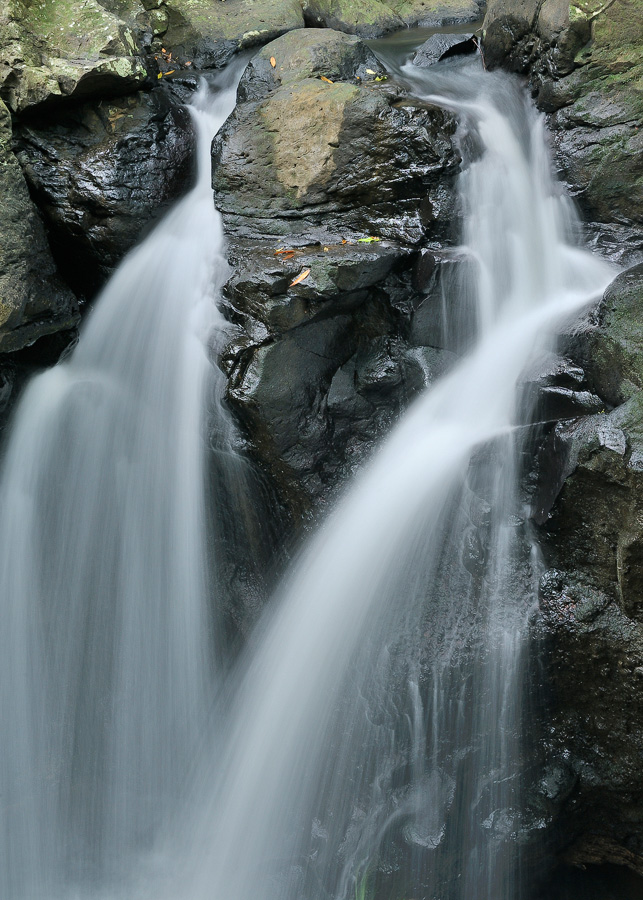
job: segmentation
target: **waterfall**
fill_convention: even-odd
[[[196,821],[185,837],[187,858],[177,886],[162,896],[195,900],[366,900],[390,872],[388,898],[425,897],[438,900],[517,900],[521,895],[520,860],[515,849],[520,809],[521,686],[527,617],[537,571],[518,485],[520,451],[528,412],[517,407],[517,386],[523,369],[551,350],[556,330],[598,297],[612,276],[608,266],[570,243],[576,224],[573,211],[550,177],[542,123],[512,78],[459,62],[447,71],[425,72],[406,66],[401,74],[418,98],[456,110],[462,124],[464,165],[459,187],[464,220],[459,278],[444,289],[446,306],[456,306],[465,296],[473,298],[475,341],[455,367],[417,400],[300,557],[248,649],[236,687],[231,692],[226,736],[214,762],[207,761],[195,778]]]
[[[207,412],[225,442],[230,428],[218,401],[221,391],[204,345],[224,325],[213,299],[227,275],[220,218],[214,207],[210,179],[210,140],[234,106],[238,71],[221,76],[214,100],[201,90],[192,110],[198,145],[197,185],[122,264],[102,292],[71,357],[35,379],[27,389],[15,416],[0,480],[0,591],[3,623],[0,652],[0,854],[0,895],[7,900],[54,900],[58,897],[87,896],[120,883],[139,854],[147,852],[171,817],[207,722],[213,694],[212,626],[208,597],[211,586],[205,561],[204,453]]]

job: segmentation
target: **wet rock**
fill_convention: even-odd
[[[643,28],[643,5],[637,0],[602,5],[598,0],[569,4],[560,0],[548,0],[544,3],[493,0],[489,4],[483,27],[484,56],[488,67],[502,66],[528,74],[539,107],[549,114],[556,161],[561,175],[584,214],[592,223],[591,231],[596,244],[617,259],[635,261],[643,248],[643,139],[639,127],[643,112],[643,102],[639,87],[643,72],[639,41]]]
[[[420,67],[428,67],[434,65],[442,59],[450,56],[477,52],[477,43],[474,39],[473,34],[454,34],[444,33],[432,35],[418,50],[413,59],[413,64]]]
[[[411,293],[407,268],[410,251],[383,243],[302,248],[287,260],[261,242],[237,241],[229,258],[236,272],[225,287],[228,316],[238,325],[237,335],[224,352],[222,363],[229,377],[228,402],[243,425],[255,457],[272,476],[290,507],[299,517],[308,511],[312,500],[329,499],[343,480],[370,454],[374,442],[382,436],[406,404],[440,368],[440,360],[421,360],[398,335],[408,329],[409,306],[405,302]],[[309,269],[311,274],[294,287],[289,286],[297,274]]]
[[[242,237],[288,236],[290,244],[320,241],[324,244],[372,236],[415,244],[428,234],[448,229],[452,211],[452,196],[448,185],[460,162],[450,141],[455,127],[452,118],[437,108],[422,109],[406,104],[399,92],[383,82],[377,82],[379,67],[356,38],[335,32],[308,29],[291,33],[265,47],[253,61],[240,96],[250,98],[239,105],[213,143],[214,186],[227,231]],[[277,61],[272,74],[268,72],[271,57]],[[321,73],[323,60],[328,60],[327,72]]]
[[[86,103],[69,110],[24,121],[17,129],[16,149],[31,191],[47,223],[55,255],[61,271],[79,294],[91,296],[110,274],[121,259],[173,200],[185,193],[192,179],[195,139],[189,114],[165,86],[148,93],[139,92],[123,99]]]
[[[58,278],[42,224],[31,201],[21,169],[11,149],[11,119],[7,108],[0,100],[0,210],[2,221],[2,239],[0,243],[0,353],[17,350],[46,335],[73,327],[78,319],[77,303],[74,297]]]
[[[19,0],[3,0],[0,4],[0,96],[14,113],[32,106],[59,103],[64,100],[75,100],[90,96],[112,96],[132,91],[147,78],[147,71],[142,59],[142,49],[135,31],[117,14],[95,0],[89,0],[80,5],[67,0],[45,0],[39,3],[24,3]],[[134,0],[126,4],[128,15],[145,17],[144,7]]]
[[[482,5],[474,0],[303,0],[302,4],[306,24],[317,27],[322,26],[370,38],[374,38],[403,27],[439,27],[476,21],[481,17]]]
[[[225,4],[208,0],[167,0],[165,5],[168,12],[168,27],[163,39],[166,47],[170,48],[179,64],[189,62],[198,68],[221,67],[227,64],[235,53],[243,49],[266,43],[287,32],[305,26],[299,0],[229,0]]]
[[[562,800],[557,815],[557,850],[573,865],[612,863],[643,873],[643,781],[640,764],[643,747],[643,719],[637,697],[640,692],[638,669],[643,665],[643,405],[639,306],[643,299],[643,274],[640,265],[621,274],[606,291],[603,301],[567,350],[582,364],[588,382],[614,410],[557,424],[541,448],[539,462],[540,486],[535,499],[535,519],[542,525],[542,547],[549,570],[541,582],[541,615],[536,630],[543,643],[547,682],[552,688],[549,731],[545,742],[551,763],[564,762],[575,775],[574,789]],[[572,367],[568,378],[578,377]]]
[[[584,367],[590,387],[611,406],[618,406],[639,392],[643,387],[643,263],[627,270],[614,280],[584,328],[571,341],[572,352]]]
[[[262,49],[249,63],[238,89],[239,105],[213,143],[213,183],[229,241],[232,276],[224,290],[228,316],[238,329],[221,360],[229,379],[228,401],[243,426],[253,456],[271,476],[297,519],[333,496],[341,482],[367,458],[375,444],[416,393],[451,364],[453,353],[409,340],[413,313],[424,298],[418,287],[436,259],[414,249],[421,240],[451,229],[452,181],[460,162],[452,144],[454,121],[436,109],[407,106],[399,91],[389,86],[380,63],[359,37],[326,29],[305,28],[287,34]]]

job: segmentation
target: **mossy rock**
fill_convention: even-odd
[[[303,0],[302,6],[307,24],[327,27],[370,38],[378,37],[403,27],[425,26],[432,27],[478,21],[481,17],[482,4],[471,0]]]
[[[140,56],[141,51],[133,31],[119,18],[94,0],[89,0],[81,5],[65,0],[45,0],[39,3],[27,4],[17,0],[0,0],[0,95],[14,113],[32,106],[94,95],[112,95],[131,91],[145,80],[147,72]]]
[[[213,0],[168,0],[169,26],[164,38],[165,45],[179,62],[189,62],[198,67],[222,67],[240,50],[267,43],[285,33],[304,26],[303,14],[299,0],[228,0],[224,4]]]

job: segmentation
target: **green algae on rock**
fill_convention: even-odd
[[[76,98],[94,95],[108,96],[133,90],[144,81],[147,75],[134,34],[125,23],[94,0],[88,0],[80,6],[66,0],[38,0],[32,3],[24,3],[20,0],[0,0],[0,95],[13,112],[19,112],[29,107],[70,97]]]

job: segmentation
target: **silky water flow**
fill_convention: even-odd
[[[210,142],[234,105],[238,70],[220,76],[216,95],[201,90],[191,111],[197,138],[197,184],[119,268],[101,294],[70,359],[32,380],[18,408],[4,460],[0,488],[0,592],[3,622],[0,652],[0,896],[5,900],[52,900],[110,894],[169,822],[209,718],[213,692],[212,621],[208,608],[209,577],[205,563],[204,452],[207,419],[217,433],[218,451],[225,451],[230,426],[218,401],[221,387],[206,352],[224,325],[214,301],[228,270],[222,253],[222,232],[210,185]]]
[[[188,861],[167,897],[194,900],[350,900],[422,898],[429,900],[517,900],[524,895],[515,835],[520,831],[521,698],[526,623],[538,574],[518,485],[519,459],[528,412],[516,402],[521,373],[550,351],[556,330],[599,297],[613,274],[606,264],[572,244],[579,223],[550,176],[542,123],[514,78],[483,72],[479,63],[457,63],[427,73],[406,64],[398,73],[418,99],[454,110],[460,118],[464,164],[459,186],[464,226],[457,278],[443,288],[446,309],[468,308],[469,344],[456,366],[416,401],[301,556],[247,650],[236,688],[230,690],[226,736],[217,758],[199,773],[193,806],[202,812],[184,833]]]

